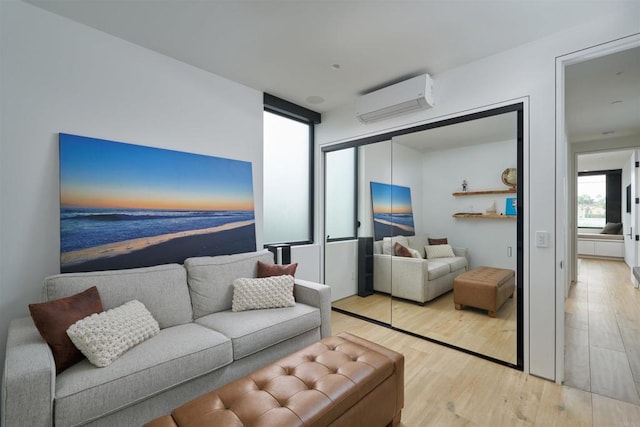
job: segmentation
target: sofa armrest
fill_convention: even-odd
[[[467,258],[468,250],[467,248],[452,247],[453,251],[456,256],[463,257]]]
[[[53,422],[53,405],[56,373],[55,364],[51,350],[39,333],[30,317],[25,317],[10,321],[8,333],[4,371],[2,383],[2,399],[0,412],[2,416],[0,424],[4,426],[22,425],[37,426],[51,426]]]
[[[299,279],[295,279],[294,294],[295,292],[296,301],[311,306],[319,308],[321,317],[321,337],[323,338],[331,335],[331,288],[326,285]]]

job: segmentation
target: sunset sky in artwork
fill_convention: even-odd
[[[61,205],[65,207],[80,207],[177,210],[254,210],[251,163],[247,162],[128,144],[64,134],[60,134],[60,171]]]
[[[372,197],[373,213],[390,213],[403,214],[412,213],[410,188],[401,186],[385,184],[375,182],[371,182],[371,191]]]

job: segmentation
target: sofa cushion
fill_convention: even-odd
[[[97,287],[93,287],[74,295],[42,303],[28,305],[34,323],[40,334],[50,347],[53,355],[57,374],[83,359],[83,355],[68,336],[66,330],[77,321],[95,313],[103,312],[103,308]]]
[[[148,398],[169,388],[215,370],[233,362],[231,342],[228,338],[217,332],[193,323],[162,329],[159,334],[129,350],[107,367],[97,368],[84,360],[63,372],[56,378],[55,405],[55,425],[78,425]]]
[[[311,330],[320,327],[320,313],[318,309],[298,302],[294,307],[279,308],[238,312],[224,311],[211,314],[197,319],[196,323],[220,332],[232,339],[234,359],[237,360],[250,355]]]
[[[443,258],[439,258],[438,257],[437,262],[447,263],[449,265],[451,273],[452,272],[464,268],[468,265],[467,260],[465,257],[460,257],[456,256],[456,257]]]
[[[392,237],[384,237],[382,241],[382,253],[388,255],[393,255],[393,252],[395,243],[400,243],[402,246],[407,247],[409,246],[408,241],[406,236],[396,236]]]
[[[396,242],[394,246],[394,251],[396,256],[405,257],[412,257],[412,255],[408,248],[404,246],[398,242]]]
[[[287,265],[274,264],[266,263],[258,260],[257,267],[257,278],[263,278],[275,276],[288,275],[295,277],[295,273],[298,265],[298,263],[286,264]]]
[[[431,245],[439,245],[448,244],[448,240],[445,236],[444,238],[428,238],[428,244]]]
[[[427,265],[428,275],[428,280],[434,280],[444,276],[450,273],[450,267],[448,263],[442,262],[439,259],[436,261],[429,260]]]
[[[193,309],[193,317],[197,318],[220,311],[230,310],[232,305],[233,287],[233,281],[237,278],[255,278],[257,274],[257,261],[273,263],[273,254],[267,250],[262,251],[222,256],[189,258],[185,260],[184,265],[187,271],[187,278]]]
[[[232,305],[232,311],[236,312],[248,310],[276,308],[283,307],[290,307],[295,305],[295,301],[293,293],[294,285],[294,278],[288,274],[284,276],[274,276],[263,278],[239,278],[234,280],[233,287],[234,287]]]
[[[100,271],[84,273],[68,273],[51,276],[45,279],[44,284],[45,299],[50,300],[75,294],[93,286],[97,287],[105,310],[115,308],[127,302],[135,299],[141,302],[158,322],[161,328],[168,327],[191,322],[193,317],[186,277],[186,270],[178,264],[167,264],[152,267],[107,271]]]
[[[455,255],[450,245],[446,244],[439,245],[429,245],[425,246],[426,258],[428,259],[441,258],[454,257]]]
[[[159,325],[142,303],[137,300],[133,300],[119,307],[99,313],[95,313],[76,322],[68,328],[67,334],[74,344],[87,358],[94,365],[100,367],[106,367],[121,355],[131,348],[159,333]]]

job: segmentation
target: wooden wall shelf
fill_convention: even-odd
[[[510,189],[496,190],[485,190],[477,191],[455,192],[451,194],[454,196],[463,196],[482,195],[505,194],[514,194],[518,191],[514,188],[508,188]]]
[[[479,214],[461,213],[457,213],[452,215],[454,218],[458,218],[491,219],[516,219],[517,215],[511,215],[489,214]]]

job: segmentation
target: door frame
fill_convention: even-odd
[[[636,34],[564,55],[556,57],[555,111],[556,119],[555,139],[556,171],[555,196],[556,200],[555,217],[556,226],[555,231],[556,235],[554,240],[556,244],[555,259],[555,299],[556,316],[555,341],[556,347],[555,362],[555,375],[556,383],[562,383],[564,379],[564,364],[565,326],[564,303],[571,281],[576,278],[576,239],[574,211],[574,199],[568,187],[568,181],[573,177],[568,175],[575,172],[575,161],[574,156],[567,156],[568,146],[565,130],[565,68],[570,65],[586,61],[640,46],[640,35]]]

